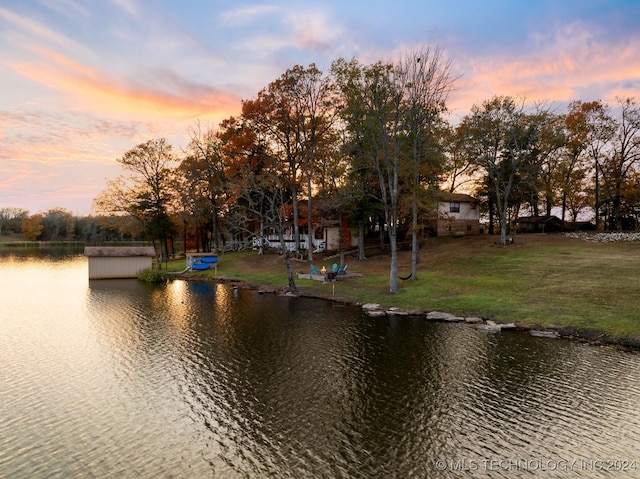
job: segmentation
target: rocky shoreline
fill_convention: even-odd
[[[555,325],[547,327],[525,326],[514,322],[508,323],[497,322],[490,319],[473,316],[458,316],[449,312],[433,311],[412,308],[384,307],[377,303],[364,303],[336,298],[328,295],[310,294],[299,291],[293,292],[285,288],[272,288],[250,283],[237,279],[219,276],[215,277],[205,277],[192,273],[187,273],[180,276],[182,279],[189,280],[214,282],[233,285],[240,288],[257,290],[259,294],[275,294],[296,297],[305,297],[326,300],[361,307],[366,315],[370,317],[378,317],[393,316],[406,317],[410,316],[424,317],[427,321],[458,323],[469,325],[490,334],[496,334],[512,331],[528,331],[532,336],[541,338],[574,340],[595,345],[608,346],[627,351],[640,351],[640,341],[626,338],[616,338],[597,330],[580,329],[570,326]]]
[[[564,233],[564,236],[578,239],[589,242],[603,243],[624,242],[640,242],[640,232],[612,232],[604,233],[582,232],[572,232],[570,233]]]

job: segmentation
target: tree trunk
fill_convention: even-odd
[[[312,209],[311,186],[311,181],[309,176],[308,185],[309,192],[307,204],[308,208],[307,217],[307,245],[308,249],[307,254],[307,258],[309,262],[313,261],[313,240],[312,217]]]
[[[594,203],[595,219],[595,224],[596,232],[600,232],[600,223],[599,200],[600,202],[599,195],[599,164],[596,159],[595,166],[595,199]]]
[[[488,234],[493,235],[495,230],[494,229],[494,203],[491,194],[489,194],[488,205],[489,221],[489,225]]]
[[[414,193],[412,208],[412,255],[411,276],[410,280],[417,280],[417,265],[419,262],[419,249],[418,226],[418,205],[416,193]]]
[[[293,231],[294,229],[294,237],[295,251],[297,255],[300,250],[299,222],[299,206],[297,196],[297,189],[294,187],[291,188],[292,196],[293,216],[294,226]]]
[[[397,233],[395,227],[389,227],[389,236],[391,252],[390,277],[390,294],[398,294],[400,290],[398,278],[398,265],[397,242]]]
[[[505,247],[506,243],[506,237],[507,223],[506,212],[500,211],[500,245]]]
[[[358,225],[358,261],[366,260],[365,251],[365,223],[361,221]]]
[[[413,168],[414,166],[413,177],[412,206],[412,247],[411,280],[417,280],[417,265],[419,261],[418,221],[418,193],[420,186],[420,158],[418,152],[418,146],[417,137],[415,137],[413,143]]]
[[[284,238],[284,233],[281,225],[278,229],[279,233],[279,237],[283,255],[287,271],[288,281],[288,291],[293,292],[297,292],[297,288],[294,279],[293,271],[290,256],[289,251]]]
[[[621,195],[617,191],[614,197],[613,208],[613,216],[615,223],[615,230],[618,232],[622,232],[621,202]]]
[[[342,209],[340,209],[339,212],[339,246],[340,262],[340,266],[344,268],[344,231],[342,221],[343,223],[342,214]]]

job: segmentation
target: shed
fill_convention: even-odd
[[[85,247],[84,253],[88,258],[89,279],[136,278],[139,271],[152,267],[153,259],[156,255],[154,247],[151,246],[133,247]]]
[[[564,230],[564,225],[561,219],[553,215],[548,216],[535,216],[519,217],[517,221],[517,231],[521,233],[545,233],[560,232]]]
[[[320,224],[322,228],[321,230],[326,250],[331,251],[336,251],[340,249],[340,242],[342,239],[342,248],[347,249],[358,246],[358,236],[353,233],[349,226],[348,218],[342,218],[342,220],[321,220]]]

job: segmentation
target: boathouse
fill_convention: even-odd
[[[128,278],[136,278],[139,271],[152,267],[153,259],[156,255],[154,247],[150,246],[137,247],[85,247],[84,253],[88,258],[88,263],[89,279],[105,279]]]

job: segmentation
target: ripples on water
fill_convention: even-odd
[[[158,478],[309,477],[611,477],[587,468],[592,460],[637,460],[640,437],[640,361],[639,355],[563,341],[545,340],[518,333],[486,334],[464,325],[434,324],[419,318],[366,318],[359,309],[321,301],[270,296],[213,284],[176,281],[156,287],[131,280],[88,281],[86,260],[80,256],[57,261],[12,256],[0,260],[0,478],[131,477]],[[563,461],[576,462],[571,471],[559,469]]]

